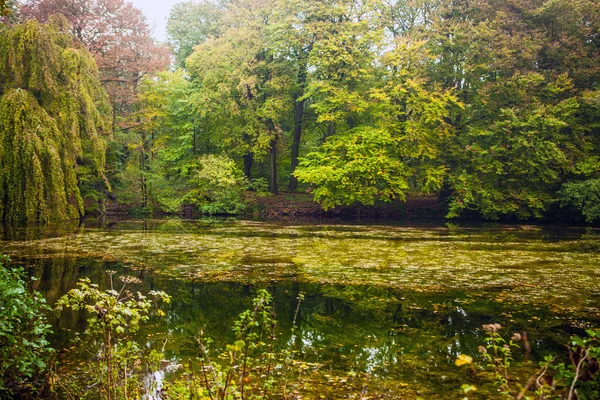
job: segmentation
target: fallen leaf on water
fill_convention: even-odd
[[[460,367],[461,366],[465,365],[470,364],[472,363],[473,359],[472,357],[464,354],[459,354],[457,359],[455,361],[455,365]]]

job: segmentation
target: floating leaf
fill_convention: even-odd
[[[455,365],[460,367],[461,366],[465,365],[470,364],[472,363],[473,359],[472,357],[464,354],[459,354],[457,359],[455,361]]]

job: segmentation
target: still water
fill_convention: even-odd
[[[453,363],[459,353],[477,356],[477,349],[484,339],[483,324],[500,323],[507,337],[514,332],[527,332],[532,353],[515,355],[536,361],[548,354],[564,353],[569,336],[600,324],[600,230],[579,228],[493,225],[473,227],[445,226],[391,226],[355,224],[291,224],[219,220],[151,220],[147,221],[88,221],[82,224],[63,224],[42,229],[1,229],[0,253],[9,254],[14,263],[25,266],[30,275],[37,278],[32,284],[52,304],[84,276],[101,285],[107,285],[107,269],[142,279],[140,291],[163,290],[173,297],[163,319],[152,320],[143,333],[151,335],[147,346],[165,347],[168,358],[175,363],[184,363],[197,354],[193,338],[200,328],[215,341],[215,348],[232,341],[231,327],[238,314],[249,307],[257,290],[265,287],[272,293],[282,341],[293,343],[307,361],[319,363],[327,377],[351,376],[363,379],[339,388],[339,393],[361,389],[367,395],[394,398],[459,398],[461,385],[471,378]],[[85,329],[85,316],[72,313],[54,317],[53,347],[66,349],[76,333]],[[299,293],[304,293],[293,337],[291,331]]]

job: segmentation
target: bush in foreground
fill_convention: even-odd
[[[7,267],[10,260],[5,256],[0,255],[0,391],[17,397],[20,392],[32,393],[37,391],[38,384],[46,367],[48,357],[52,351],[46,338],[51,331],[51,326],[47,323],[46,314],[50,309],[40,294],[36,292],[31,293],[27,290],[23,269],[11,269]]]

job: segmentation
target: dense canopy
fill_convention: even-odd
[[[140,11],[123,0],[66,1],[30,0],[14,13],[12,33],[33,29],[27,18],[45,21],[58,12],[64,14],[72,26],[61,30],[61,42],[73,43],[82,58],[81,42],[99,63],[101,83],[115,110],[114,136],[106,148],[107,178],[115,193],[109,197],[137,212],[179,212],[189,208],[220,213],[241,212],[248,201],[244,190],[277,193],[281,190],[309,192],[326,209],[355,205],[374,206],[425,195],[438,198],[448,217],[513,218],[554,217],[561,208],[591,223],[599,217],[592,203],[600,196],[597,183],[600,173],[600,4],[593,0],[477,0],[466,2],[450,0],[315,0],[235,0],[183,2],[173,8],[167,24],[168,44],[172,51],[172,66],[166,66],[165,47],[156,44]],[[64,135],[69,123],[87,132],[100,123],[89,106],[79,107],[80,101],[98,102],[99,90],[71,101],[72,90],[57,91],[61,95],[49,101],[50,85],[39,93],[11,78],[11,88],[3,87],[3,100],[13,108],[33,107],[31,95],[49,115],[37,115],[37,120],[56,118],[57,102],[70,110],[55,127]],[[232,204],[215,207],[196,181],[209,158],[228,166],[222,177],[245,175],[227,190],[220,183],[212,190],[235,191]],[[11,48],[10,68],[45,66],[29,77],[28,67],[22,71],[35,86],[37,74],[54,74],[52,65],[66,57],[42,63],[48,52],[35,50],[34,57]],[[56,131],[44,123],[44,150],[28,143],[41,162],[51,164]],[[71,195],[76,181],[65,166],[57,181],[65,180],[67,202],[81,212],[81,201]],[[52,200],[36,220],[75,215],[73,211],[50,211],[63,200]],[[98,144],[88,155],[99,169]],[[4,124],[4,132],[15,132],[14,120]],[[3,209],[21,208],[5,198]],[[9,91],[20,87],[30,95],[18,95]],[[83,154],[74,140],[72,154]],[[86,185],[98,188],[98,182],[86,179]],[[3,171],[19,161],[10,159]],[[9,112],[3,118],[15,118],[17,113]],[[64,186],[49,181],[46,186]]]

